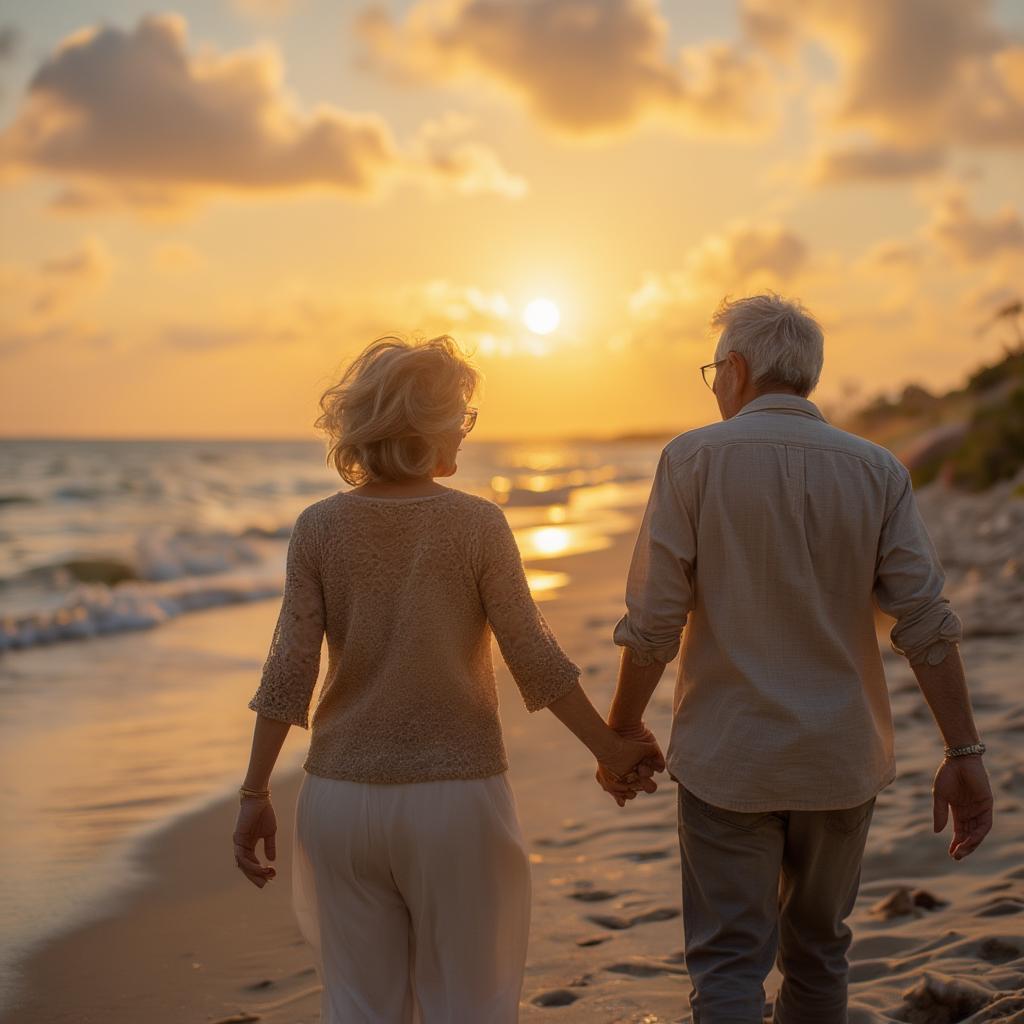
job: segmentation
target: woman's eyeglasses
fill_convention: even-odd
[[[463,434],[468,434],[474,427],[477,419],[478,411],[476,407],[471,406],[467,408],[462,421],[461,430]]]

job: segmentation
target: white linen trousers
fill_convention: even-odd
[[[301,932],[314,950],[316,968],[322,985],[321,1024],[516,1024],[523,979],[531,911],[531,880],[529,858],[507,772],[481,778],[383,784],[329,778],[306,772],[298,792],[293,832],[293,907]]]

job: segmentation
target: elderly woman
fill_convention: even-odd
[[[661,760],[656,744],[622,738],[605,724],[578,683],[580,669],[563,653],[531,597],[517,545],[501,507],[484,498],[442,485],[433,478],[454,475],[459,445],[476,420],[476,410],[468,405],[480,377],[449,337],[418,343],[388,337],[372,343],[322,397],[317,423],[330,437],[328,457],[351,488],[317,501],[299,513],[289,542],[283,602],[259,687],[247,706],[258,712],[235,838],[236,863],[261,888],[276,872],[255,858],[259,838],[269,861],[275,858],[276,820],[268,788],[272,768],[290,724],[312,729],[294,820],[293,905],[303,934],[312,946],[323,989],[322,1024],[398,1024],[418,1018],[424,1024],[516,1022],[530,923],[530,867],[507,771],[491,652],[491,631],[530,712],[547,707],[592,751],[620,806],[640,789],[656,789],[648,766]],[[310,725],[309,710],[325,633],[329,649],[326,679]]]

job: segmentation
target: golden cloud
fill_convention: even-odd
[[[984,0],[906,0],[859,0],[853,4],[834,0],[743,0],[743,17],[754,39],[778,53],[796,54],[804,42],[822,45],[838,65],[837,84],[818,90],[825,116],[823,127],[868,134],[868,140],[829,146],[817,159],[811,175],[819,183],[894,179],[930,174],[940,168],[946,147],[956,144],[983,146],[1024,144],[1024,48],[992,20],[992,5]]]
[[[400,150],[386,122],[376,114],[348,112],[322,103],[309,114],[298,109],[286,93],[281,59],[269,44],[223,54],[206,49],[195,55],[188,54],[186,21],[177,14],[146,15],[131,32],[110,26],[83,29],[66,38],[33,75],[21,108],[0,138],[0,171],[40,171],[72,179],[70,189],[56,201],[63,213],[115,203],[160,211],[191,202],[214,191],[278,192],[319,187],[358,197],[372,195],[396,177],[451,185],[466,190],[513,194],[512,178],[487,148],[463,142],[447,162]]]
[[[1007,205],[990,217],[979,216],[972,211],[962,190],[951,190],[938,204],[925,231],[927,236],[963,264],[982,263],[1001,253],[1018,253],[1024,251],[1024,225],[1018,212],[1012,205]]]
[[[6,312],[0,335],[0,353],[9,355],[43,346],[72,343],[80,351],[90,347],[103,348],[110,345],[113,334],[86,323],[74,323],[71,317],[84,300],[105,288],[112,276],[116,263],[106,243],[94,234],[84,238],[73,249],[47,257],[32,265],[10,262],[0,263],[0,300]]]
[[[668,28],[655,0],[516,0],[419,0],[398,20],[380,5],[367,8],[356,23],[369,63],[409,82],[488,84],[519,100],[538,120],[562,136],[597,137],[624,132],[652,115],[699,132],[762,134],[772,125],[764,104],[770,82],[759,56],[747,47],[721,43],[683,49],[675,58],[668,53]]]
[[[0,264],[0,295],[8,312],[9,321],[33,326],[42,321],[49,321],[88,294],[100,291],[109,281],[116,263],[106,243],[97,236],[87,236],[71,251],[43,259],[34,268],[12,263]]]
[[[875,244],[863,257],[859,265],[862,269],[889,274],[895,271],[914,269],[920,266],[926,258],[925,250],[920,243],[914,240],[894,239],[886,239]]]
[[[780,224],[754,224],[735,222],[720,233],[709,236],[687,253],[678,271],[647,275],[643,282],[630,296],[627,302],[632,321],[630,341],[634,344],[662,347],[666,338],[679,338],[685,347],[705,348],[710,317],[723,294],[742,291],[753,292],[765,287],[782,287],[791,283],[807,267],[810,253],[808,245],[801,236]]]
[[[519,198],[527,194],[529,186],[524,179],[509,172],[489,148],[465,137],[465,133],[473,126],[473,120],[465,115],[450,112],[435,120],[426,122],[420,129],[410,148],[423,174],[425,180],[443,188],[451,188],[463,194],[490,194]]]
[[[20,47],[21,39],[21,34],[18,28],[12,24],[0,25],[0,61],[8,60],[14,57]]]
[[[263,19],[280,19],[295,12],[299,6],[303,4],[305,0],[231,0],[232,7],[241,14],[252,17]]]
[[[150,258],[153,265],[156,269],[169,273],[177,273],[186,272],[200,268],[206,264],[204,256],[194,247],[186,243],[178,242],[166,242],[158,245],[151,251]]]
[[[817,154],[806,176],[812,184],[834,184],[855,181],[895,181],[918,177],[941,169],[945,161],[945,151],[942,146],[904,147],[885,144],[865,144],[867,145],[839,147]]]

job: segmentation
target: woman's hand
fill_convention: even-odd
[[[653,734],[642,723],[627,730],[614,730],[619,734],[617,745],[599,760],[595,776],[598,782],[616,801],[621,808],[627,799],[634,799],[639,788],[648,793],[656,792],[657,784],[652,777],[655,771],[663,771],[665,767],[664,757]]]
[[[242,798],[233,836],[236,864],[253,884],[261,888],[276,875],[276,869],[270,865],[262,866],[256,855],[256,846],[259,839],[263,839],[265,856],[270,862],[276,858],[276,836],[277,826],[276,817],[270,798]]]

